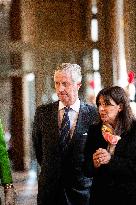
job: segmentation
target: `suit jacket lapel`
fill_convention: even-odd
[[[54,103],[52,109],[52,118],[54,121],[54,125],[58,127],[58,104],[59,106],[58,101]]]
[[[87,118],[87,113],[88,115],[87,110],[85,105],[81,100],[79,113],[78,117],[75,129],[74,134],[78,132],[81,133],[85,131],[85,125],[86,127],[85,122],[84,120]]]
[[[51,117],[50,115],[51,119],[50,117],[51,121],[50,121],[52,124],[52,130],[55,130],[55,133],[53,137],[55,137],[57,140],[59,137],[59,133],[58,118],[58,101],[52,104],[52,112],[50,113]]]

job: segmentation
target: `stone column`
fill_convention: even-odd
[[[100,70],[102,81],[102,86],[104,87],[108,85],[112,85],[113,83],[113,47],[115,36],[115,31],[114,27],[115,23],[114,13],[115,9],[115,5],[114,0],[108,1],[103,0],[98,3],[98,15],[99,33],[99,37],[100,61]]]
[[[11,134],[12,138],[13,154],[13,166],[14,170],[19,171],[23,171],[24,169],[24,148],[23,129],[23,104],[22,77],[20,76],[13,76],[15,77],[11,77],[12,89],[12,106],[11,125]],[[10,36],[11,42],[17,42],[21,40],[21,15],[20,4],[20,0],[13,0],[11,5],[10,16]],[[16,71],[21,70],[22,66],[22,59],[21,54],[18,50],[16,53],[14,50],[12,54],[11,52],[11,66],[12,70],[16,72]]]
[[[127,0],[125,1],[124,2],[124,22],[125,40],[125,44],[126,58],[127,70],[133,70],[136,74],[136,9],[135,4],[136,6],[136,0],[130,0],[132,1]]]
[[[99,45],[100,51],[100,66],[102,81],[102,85],[105,86],[115,84],[121,84],[122,76],[123,75],[126,75],[126,66],[125,59],[124,44],[124,40],[123,9],[123,1],[121,0],[116,0],[106,1],[102,0],[104,1],[99,1],[98,5],[99,21],[99,35],[100,47]],[[125,76],[124,77],[125,80]]]

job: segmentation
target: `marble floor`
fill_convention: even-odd
[[[16,205],[36,205],[37,189],[37,176],[36,172],[32,169],[33,170],[22,172],[13,172],[13,179],[16,192]],[[0,187],[0,195],[2,199],[2,205],[4,205],[3,201],[4,201],[3,189],[4,188]]]

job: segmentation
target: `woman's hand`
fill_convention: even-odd
[[[96,151],[93,155],[93,157],[94,167],[98,168],[99,167],[103,164],[105,164],[109,163],[110,159],[111,159],[111,155],[110,154],[106,149],[100,148],[97,150]]]

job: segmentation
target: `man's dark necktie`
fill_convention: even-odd
[[[61,125],[60,132],[60,146],[63,152],[67,147],[70,139],[70,122],[69,118],[68,113],[70,109],[70,108],[65,107],[64,109],[64,113]]]

